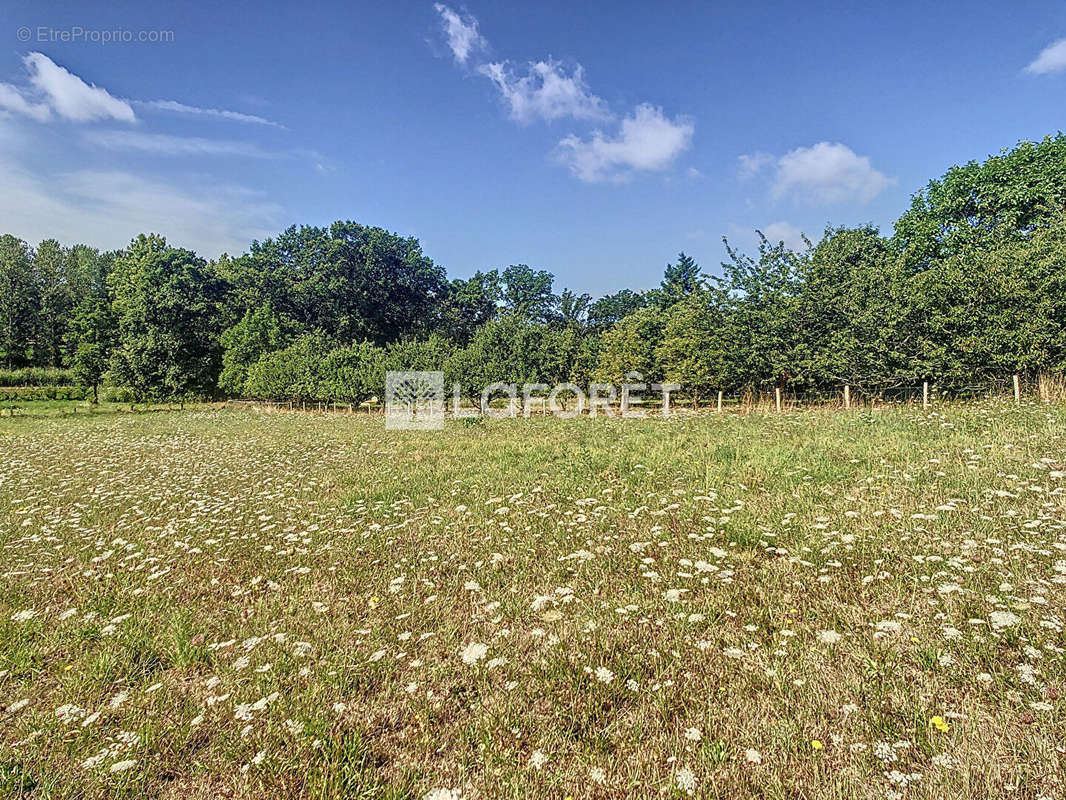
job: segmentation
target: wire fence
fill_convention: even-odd
[[[837,390],[799,390],[792,388],[768,388],[729,392],[686,392],[683,388],[670,394],[668,406],[671,411],[785,412],[806,409],[839,409],[908,406],[927,408],[948,403],[999,400],[1016,402],[1066,403],[1066,377],[1041,375],[1030,376],[1018,375],[1008,379],[966,384],[924,382],[919,384],[872,388],[844,384]],[[445,402],[446,414],[488,412],[498,416],[538,416],[556,413],[622,413],[625,407],[618,396],[611,402],[601,401],[594,405],[586,400],[582,405],[573,398],[560,397],[553,407],[545,396],[531,396],[527,402],[496,397],[484,409],[466,400],[456,407],[454,401]],[[229,400],[226,406],[271,413],[383,414],[386,408],[378,397],[362,403],[288,400]],[[660,395],[649,395],[629,406],[630,411],[662,412],[664,402]]]

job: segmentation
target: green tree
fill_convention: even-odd
[[[558,316],[563,325],[580,328],[585,324],[591,303],[591,296],[586,293],[578,294],[568,288],[563,290],[558,299]]]
[[[628,289],[624,289],[598,299],[589,306],[587,317],[587,325],[595,331],[601,333],[617,323],[622,319],[647,305],[647,300],[646,296]]]
[[[658,353],[662,340],[666,320],[663,312],[658,307],[652,306],[637,311],[621,320],[603,335],[598,361],[592,375],[597,381],[620,384],[633,372],[639,373],[646,382],[657,381],[663,376]]]
[[[189,250],[169,247],[162,236],[142,234],[116,259],[110,281],[118,332],[112,367],[116,380],[131,388],[139,401],[150,398],[181,400],[210,393],[215,387],[220,365],[221,349],[219,343],[222,315],[223,283],[204,261]]]
[[[587,382],[590,356],[584,347],[586,338],[576,326],[528,322],[513,314],[505,314],[479,328],[468,345],[453,352],[446,363],[445,378],[448,388],[458,382],[463,396],[477,402],[485,388],[494,383],[516,384],[519,389],[523,384],[555,384],[563,382]]]
[[[500,300],[499,274],[494,270],[486,273],[480,271],[468,279],[456,279],[450,282],[440,313],[440,329],[443,334],[463,346],[470,340],[477,328],[495,318]]]
[[[70,261],[68,252],[53,238],[40,243],[34,255],[33,265],[38,297],[37,344],[34,360],[42,366],[61,366],[63,359],[63,344],[75,300],[68,271]]]
[[[665,313],[666,320],[661,341],[655,354],[662,365],[666,382],[679,384],[683,392],[690,395],[694,409],[698,407],[700,395],[721,384],[726,371],[726,344],[723,333],[724,299],[720,292],[707,290],[692,293],[671,306]]]
[[[693,259],[682,251],[679,255],[676,264],[667,264],[662,282],[658,290],[654,294],[654,301],[661,307],[665,308],[680,301],[698,291],[705,285],[699,266]]]
[[[974,233],[975,241],[911,278],[914,329],[917,335],[915,378],[929,378],[944,386],[957,388],[999,380],[1006,381],[1015,372],[1037,372],[1060,369],[1063,363],[1064,327],[1066,320],[1066,224],[1056,222],[1021,241]]]
[[[454,345],[441,335],[432,335],[424,339],[409,339],[393,343],[386,347],[385,363],[388,370],[401,371],[413,370],[420,371],[438,371],[443,369],[444,364],[454,351]]]
[[[723,277],[716,282],[728,298],[729,310],[724,334],[729,358],[726,370],[726,382],[734,388],[752,388],[773,384],[783,387],[795,373],[797,343],[802,338],[797,313],[798,298],[801,286],[800,277],[804,257],[796,254],[780,243],[772,244],[759,232],[758,258],[753,258],[741,253],[724,240],[730,261],[723,263]]]
[[[249,368],[245,383],[245,391],[249,396],[265,400],[285,400],[302,403],[319,400],[323,394],[320,386],[322,375],[321,365],[331,349],[329,338],[320,331],[301,335],[287,347],[264,355]]]
[[[522,382],[526,379],[527,367],[519,360],[521,349],[519,341],[526,323],[514,314],[505,314],[480,327],[466,347],[452,354],[445,370],[447,384],[460,384],[462,395],[478,402],[482,391],[491,384],[499,382]]]
[[[1038,229],[1050,225],[1066,206],[1066,135],[1060,133],[1037,142],[1025,141],[986,160],[953,167],[913,197],[911,207],[896,221],[894,243],[899,249],[905,266],[913,272],[929,268],[933,263],[971,245],[975,235],[992,234],[999,238],[1023,239]]]
[[[578,337],[572,350],[572,359],[568,381],[580,386],[588,386],[593,380],[593,375],[599,362],[602,345],[602,337],[595,333],[587,331]]]
[[[29,364],[33,354],[38,317],[39,299],[33,274],[31,250],[26,243],[9,234],[0,235],[0,363],[8,367],[21,367]]]
[[[1018,365],[1020,370],[1032,372],[1046,370],[1066,375],[1066,214],[1062,214],[1045,227],[1023,242],[1012,243],[1010,258],[1014,264],[1026,268],[1029,302],[1020,317],[1032,330],[1032,340]]]
[[[243,396],[249,367],[267,353],[284,348],[295,334],[297,325],[281,319],[268,304],[246,312],[238,323],[226,329],[221,336],[222,353],[221,362],[222,367],[218,382],[219,387],[223,392],[236,396]]]
[[[318,395],[322,401],[348,403],[356,405],[382,395],[385,381],[384,350],[370,342],[362,342],[345,347],[332,349],[321,362]]]
[[[102,252],[92,247],[82,244],[76,244],[66,250],[66,259],[65,274],[74,306],[102,285],[106,290],[106,277],[115,258],[115,252]]]
[[[380,344],[407,336],[423,335],[439,326],[439,310],[448,290],[443,270],[423,254],[417,238],[402,237],[379,228],[365,226],[349,221],[338,221],[327,228],[292,226],[277,237],[252,244],[249,254],[220,266],[234,286],[238,315],[268,302],[278,315],[294,320],[306,329],[319,328],[336,342],[367,340]]]
[[[798,336],[795,357],[797,380],[812,388],[837,390],[843,383],[873,391],[903,381],[908,371],[906,277],[888,243],[872,225],[855,228],[829,228],[803,265],[796,311],[796,329]]]
[[[525,264],[508,266],[503,272],[500,279],[500,295],[505,313],[513,315],[520,320],[531,322],[545,322],[550,320],[558,299],[553,293],[554,278],[551,273],[543,270],[534,270]]]
[[[99,387],[109,366],[116,336],[116,324],[109,299],[105,293],[88,295],[75,308],[67,334],[67,338],[71,369],[78,384],[91,389],[94,403],[99,401]]]

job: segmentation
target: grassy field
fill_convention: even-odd
[[[1066,789],[1066,407],[983,405],[845,413],[731,414],[640,420],[502,420],[432,432],[385,432],[381,418],[220,412],[0,419],[0,794],[18,797],[223,797],[606,798],[611,797],[1060,798]]]
[[[25,401],[0,402],[0,417],[39,416],[94,415],[116,413],[140,413],[175,410],[181,407],[176,403],[148,403],[132,404],[128,402],[103,401],[96,404],[82,400],[35,400]]]

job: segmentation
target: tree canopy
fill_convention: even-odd
[[[948,170],[916,194],[888,237],[871,225],[827,228],[819,239],[796,251],[759,235],[752,253],[725,242],[726,260],[708,271],[683,251],[666,266],[660,284],[646,291],[625,288],[598,298],[567,288],[557,293],[551,272],[521,263],[477,270],[451,280],[414,239],[347,220],[324,227],[295,225],[237,255],[210,262],[153,234],[140,235],[115,254],[47,239],[33,248],[13,235],[0,235],[0,367],[62,368],[95,393],[100,385],[123,387],[137,399],[225,396],[356,403],[380,395],[386,369],[439,369],[472,400],[489,383],[623,382],[631,375],[680,383],[694,401],[710,392],[790,388],[796,391],[836,391],[843,383],[871,393],[932,380],[948,388],[1001,381],[1015,373],[1066,372],[1066,137],[1060,134]]]

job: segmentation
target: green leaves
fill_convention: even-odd
[[[612,328],[604,334],[598,363],[594,373],[595,380],[617,384],[626,380],[626,376],[633,372],[638,372],[646,382],[655,381],[663,377],[658,350],[663,340],[663,334],[667,317],[656,305],[639,310],[622,319]]]
[[[677,264],[667,264],[662,282],[659,289],[653,293],[653,301],[662,308],[666,308],[682,300],[703,288],[705,283],[698,264],[689,256],[682,251],[678,256]]]
[[[222,357],[222,369],[218,381],[219,388],[226,393],[237,396],[243,396],[249,367],[264,355],[283,348],[291,338],[296,325],[290,321],[284,320],[276,314],[268,303],[258,308],[246,311],[240,322],[224,331],[221,338],[221,345],[225,348]]]
[[[874,391],[908,378],[912,365],[897,352],[908,333],[906,326],[907,307],[905,279],[888,244],[871,225],[857,228],[828,229],[800,270],[801,287],[797,300],[797,328],[799,336],[794,359],[797,371],[806,385],[818,388],[837,388],[843,384]]]
[[[913,198],[912,206],[896,223],[894,241],[908,270],[914,272],[923,270],[963,249],[986,246],[1001,239],[1022,240],[1036,230],[1048,226],[1066,206],[1066,136],[1061,133],[1038,142],[1022,142],[1016,147],[980,163],[972,161],[964,165],[953,167],[939,179],[932,181]]]
[[[345,220],[324,227],[292,226],[274,238],[252,244],[247,254],[210,263],[153,235],[141,235],[115,256],[46,239],[35,251],[13,236],[0,236],[0,366],[70,366],[83,386],[97,388],[108,372],[139,399],[176,399],[213,394],[348,401],[380,393],[385,367],[439,369],[470,394],[493,382],[623,381],[631,373],[682,384],[688,392],[766,390],[776,386],[806,392],[837,392],[844,383],[867,394],[932,380],[943,388],[985,385],[1019,372],[1066,372],[1066,135],[1061,134],[949,170],[916,195],[887,240],[874,227],[828,228],[818,244],[796,253],[761,236],[753,255],[728,246],[720,277],[710,278],[683,252],[667,266],[660,287],[647,292],[621,291],[598,299],[567,289],[556,295],[552,273],[518,264],[450,281],[414,238]]]
[[[253,243],[249,254],[227,265],[228,278],[232,281],[239,314],[267,303],[279,314],[307,329],[320,328],[341,343],[368,339],[381,344],[404,336],[427,335],[436,323],[439,306],[448,294],[444,271],[422,253],[420,244],[412,237],[404,238],[379,228],[363,226],[351,221],[337,221],[327,229],[308,226],[292,226],[274,239]]]
[[[212,267],[189,251],[168,246],[164,238],[154,235],[140,235],[117,260],[110,280],[113,299],[113,309],[118,327],[116,348],[112,357],[112,370],[117,381],[130,387],[138,399],[185,399],[212,393],[215,387],[221,358],[220,338],[224,285]]]
[[[724,297],[718,291],[701,291],[690,295],[672,306],[668,311],[661,343],[657,347],[656,354],[664,370],[665,381],[680,384],[684,390],[692,395],[693,403],[697,403],[699,394],[708,392],[715,387],[722,387],[724,382],[729,379],[729,353],[725,325],[727,312],[723,304]]]
[[[25,243],[11,235],[2,235],[0,239],[0,363],[9,367],[27,366],[31,360],[33,342],[35,338],[39,297],[32,273],[32,254]]]
[[[116,323],[107,293],[94,292],[83,299],[78,305],[70,322],[68,340],[73,346],[70,361],[75,380],[81,385],[92,389],[94,403],[98,398],[98,388],[109,365],[116,336]]]

